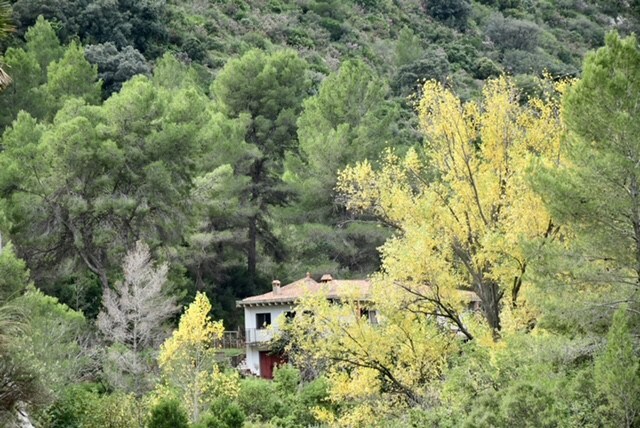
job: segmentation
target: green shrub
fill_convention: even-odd
[[[54,428],[59,428],[76,427],[81,425],[83,416],[87,411],[90,406],[91,401],[96,399],[96,394],[89,386],[79,385],[75,385],[64,390],[59,397],[47,411],[45,418],[47,427]]]
[[[200,422],[191,425],[190,428],[227,428],[227,426],[218,416],[211,414],[207,414],[201,418]]]
[[[348,32],[348,28],[340,22],[332,18],[326,18],[320,19],[320,25],[324,28],[330,33],[330,37],[332,41],[340,40],[345,33]]]
[[[202,420],[198,427],[201,428],[241,428],[243,425],[246,418],[244,411],[237,402],[224,398],[219,398],[213,402],[209,413]]]
[[[83,417],[83,427],[134,428],[144,426],[145,412],[140,403],[133,394],[115,393],[96,396],[95,400],[91,401],[89,409]]]
[[[298,426],[311,426],[318,423],[310,410],[315,407],[328,408],[334,407],[329,400],[329,384],[326,378],[320,377],[302,386],[296,398],[296,406],[295,415]]]
[[[147,428],[187,428],[189,425],[187,414],[180,404],[177,400],[164,400],[155,406],[151,411],[150,419]]]
[[[486,34],[497,47],[502,50],[519,50],[532,52],[538,46],[541,30],[535,22],[509,18],[505,18],[499,13],[492,16],[486,30]]]
[[[400,67],[392,84],[393,89],[399,94],[407,94],[412,92],[425,80],[432,80],[444,81],[451,71],[451,66],[448,61],[446,53],[441,49],[432,49],[427,52],[424,58],[406,66]]]
[[[486,57],[481,57],[475,62],[474,67],[473,73],[474,77],[484,80],[494,76],[498,76],[501,72],[500,67],[490,59]]]
[[[465,0],[423,0],[423,5],[428,14],[432,17],[448,26],[462,30],[466,28],[468,18],[471,12],[471,4]]]
[[[255,419],[266,421],[284,413],[284,404],[276,388],[275,383],[262,379],[243,379],[241,383],[240,393],[238,399],[238,403],[245,413]]]
[[[277,388],[281,393],[286,394],[295,394],[301,381],[300,370],[288,364],[279,367],[275,370],[274,377],[274,382]]]
[[[229,405],[222,414],[222,419],[225,423],[228,428],[241,428],[243,425],[246,417],[243,411],[237,403],[230,403]]]
[[[298,28],[296,27],[285,32],[287,38],[287,42],[291,45],[300,47],[313,48],[314,46],[314,41],[307,33],[304,29]]]
[[[96,385],[75,385],[64,390],[56,402],[47,410],[44,418],[46,426],[52,428],[92,427],[127,428],[144,427],[144,410],[141,404],[133,395],[120,393],[108,394],[100,394]]]

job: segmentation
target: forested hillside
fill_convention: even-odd
[[[640,222],[638,194],[640,55],[636,39],[627,36],[640,29],[640,7],[634,2],[594,0],[55,0],[16,0],[0,3],[0,424],[9,424],[21,410],[38,426],[165,426],[241,426],[245,424],[356,426],[639,426],[638,293]],[[294,367],[283,368],[273,383],[243,378],[221,363],[212,343],[225,331],[244,327],[235,300],[267,291],[272,278],[287,283],[308,273],[345,278],[372,277],[381,324],[373,327],[358,319],[343,325],[354,307],[309,299],[306,310],[319,316],[292,321],[284,341]],[[478,296],[478,312],[469,312],[460,291]]]
[[[308,271],[346,277],[366,276],[379,268],[378,248],[389,235],[389,229],[372,217],[349,213],[334,191],[337,171],[349,164],[367,158],[375,161],[386,146],[402,151],[421,142],[412,100],[424,80],[434,79],[451,87],[465,100],[478,95],[484,80],[508,72],[525,93],[536,93],[536,78],[545,71],[554,76],[576,76],[585,52],[602,44],[605,30],[631,31],[638,25],[635,7],[608,2],[440,1],[91,1],[16,1],[11,4],[15,33],[3,41],[7,48],[2,59],[15,82],[0,95],[0,126],[4,132],[17,120],[2,146],[19,145],[22,153],[4,156],[2,187],[6,209],[2,228],[28,266],[37,286],[92,317],[99,311],[101,290],[120,275],[118,267],[125,252],[137,239],[145,239],[159,258],[170,262],[173,283],[190,295],[197,289],[216,296],[216,314],[237,327],[233,300],[264,289],[273,277],[293,281]],[[36,138],[44,140],[38,155],[53,160],[41,172],[26,163],[24,142]],[[69,98],[84,100],[86,106],[65,104]]]

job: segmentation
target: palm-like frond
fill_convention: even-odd
[[[0,1],[0,40],[2,40],[9,36],[15,29],[11,21],[12,15],[12,11],[10,5],[7,1]],[[7,86],[12,82],[11,77],[5,72],[4,68],[0,63],[0,90],[4,89]]]
[[[1,90],[7,87],[12,81],[11,77],[6,73],[1,65],[0,66],[0,90]]]

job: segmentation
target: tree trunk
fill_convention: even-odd
[[[254,279],[256,275],[257,251],[257,216],[253,216],[249,218],[248,242],[247,255],[247,267],[249,276]]]
[[[494,335],[496,337],[501,329],[500,318],[500,302],[502,295],[499,285],[493,281],[484,281],[478,285],[477,283],[476,291],[481,300],[483,313],[487,322],[493,331]]]
[[[249,219],[248,241],[247,258],[247,267],[249,276],[254,280],[256,275],[257,253],[258,223],[258,218],[261,214],[260,211],[264,209],[262,196],[260,188],[263,179],[264,159],[256,159],[252,165],[250,173],[252,182],[251,193],[251,202],[257,210]]]

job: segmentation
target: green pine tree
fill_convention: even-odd
[[[635,426],[640,420],[640,359],[634,352],[634,343],[630,327],[630,321],[627,308],[623,306],[617,310],[614,315],[612,324],[607,337],[607,345],[604,351],[595,359],[595,370],[596,390],[606,397],[607,405],[603,410],[610,425],[629,428]]]

